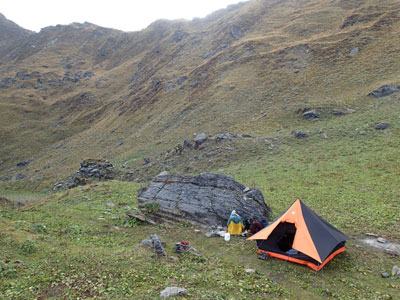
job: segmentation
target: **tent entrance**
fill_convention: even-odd
[[[280,251],[285,252],[289,251],[292,247],[294,239],[296,232],[296,228],[294,224],[293,223],[283,222],[278,225],[275,230],[280,234],[277,237],[277,245]]]

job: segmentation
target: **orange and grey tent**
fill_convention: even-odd
[[[321,269],[335,256],[345,251],[345,243],[349,238],[311,210],[298,198],[284,213],[268,226],[263,229],[252,236],[247,240],[256,240],[259,254],[265,253],[269,256],[297,263],[306,265],[318,272]]]

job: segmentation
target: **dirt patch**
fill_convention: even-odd
[[[361,239],[360,241],[372,247],[380,249],[389,254],[400,256],[400,244],[392,243],[390,242],[386,243],[382,243],[378,242],[376,238],[363,238],[365,239]]]

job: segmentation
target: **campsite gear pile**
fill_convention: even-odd
[[[333,258],[340,253],[345,252],[345,243],[349,238],[311,210],[298,198],[281,216],[272,223],[249,238],[247,240],[256,240],[259,254],[266,255],[293,262],[306,265],[316,271],[320,270]]]
[[[176,243],[174,248],[176,253],[181,254],[187,252],[189,252],[197,256],[202,256],[202,255],[199,251],[194,248],[190,246],[189,242],[183,241],[182,242]]]

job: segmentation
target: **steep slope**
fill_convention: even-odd
[[[205,132],[212,134],[227,131],[273,137],[278,131],[286,135],[300,126],[311,127],[316,123],[304,123],[297,111],[307,108],[321,107],[328,111],[355,109],[360,113],[368,110],[373,102],[366,94],[386,83],[399,84],[400,44],[400,4],[393,0],[380,1],[379,6],[373,0],[353,1],[331,0],[305,1],[262,1],[252,0],[217,12],[205,18],[191,21],[157,21],[141,32],[128,33],[102,28],[92,24],[75,24],[45,28],[39,33],[22,37],[17,40],[18,44],[1,57],[1,129],[0,169],[2,176],[14,177],[19,173],[35,181],[51,177],[51,183],[74,171],[79,161],[86,157],[105,157],[118,164],[128,160],[131,167],[140,168],[143,157],[155,156],[192,136],[193,132]],[[318,126],[328,126],[333,115],[328,115]],[[23,168],[15,166],[18,161],[32,161]]]

